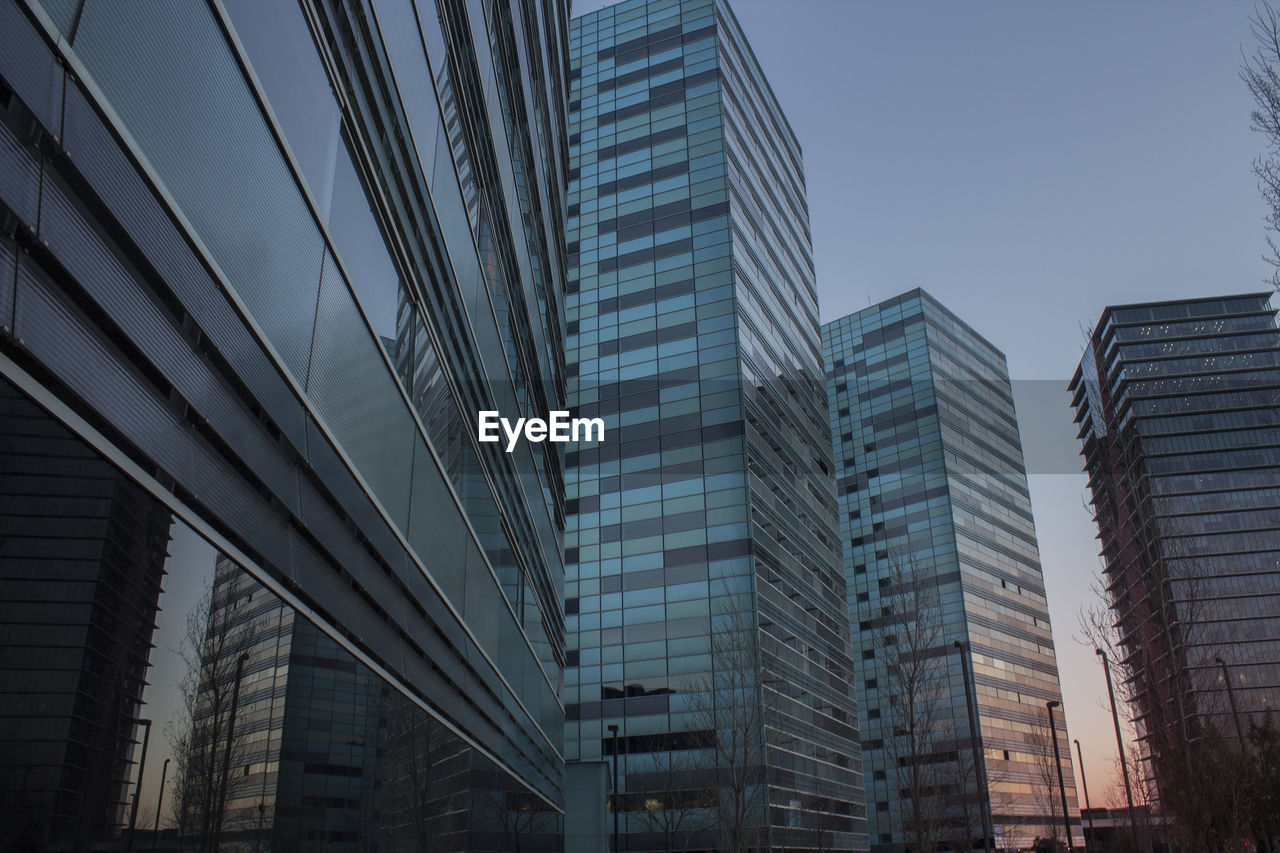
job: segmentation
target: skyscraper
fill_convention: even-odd
[[[1204,779],[1185,780],[1186,748],[1213,728],[1221,737],[1236,738],[1232,701],[1242,716],[1242,731],[1265,710],[1280,708],[1280,509],[1280,334],[1268,293],[1106,307],[1071,384],[1109,596],[1138,729],[1166,805],[1204,796]],[[1233,695],[1224,692],[1229,677]]]
[[[354,805],[387,846],[419,844],[442,814],[451,827],[436,849],[505,849],[499,813],[538,816],[539,845],[556,847],[562,798],[563,495],[558,446],[522,444],[512,454],[476,440],[475,412],[495,409],[512,418],[564,408],[563,329],[568,7],[564,1],[196,3],[0,0],[0,373],[17,396],[64,424],[94,456],[132,482],[238,568],[247,601],[266,598],[292,617],[287,675],[306,674],[280,690],[315,690],[317,708],[333,700],[327,662],[340,661],[343,691],[377,685],[378,704],[356,697],[343,713],[301,715],[303,738],[280,746],[271,711],[255,698],[234,719],[249,745],[222,751],[219,792],[255,814],[245,780],[314,783],[329,791],[347,773],[346,799],[421,782],[411,813],[363,800]],[[281,653],[247,642],[235,647],[217,689],[243,686],[246,701],[281,670]],[[181,706],[178,683],[155,666],[182,638],[156,635],[140,717]],[[213,585],[214,560],[168,566],[166,597]],[[371,704],[400,708],[413,725],[371,729],[349,718]],[[408,763],[402,750],[348,745],[371,731],[401,743],[428,729],[430,735]],[[164,719],[155,719],[143,796],[157,792]],[[79,845],[110,841],[128,817],[117,817],[79,833]],[[286,841],[301,847],[370,840],[297,830]],[[141,765],[132,719],[116,748]],[[341,756],[348,756],[306,776],[307,754]],[[440,774],[423,772],[430,755],[443,762]],[[261,840],[260,832],[235,839],[247,849]]]
[[[136,718],[143,693],[170,530],[170,515],[159,503],[5,382],[0,385],[0,608],[0,846],[10,850],[34,843],[66,845],[80,834],[98,834],[118,824],[125,804]]]
[[[923,290],[915,290],[822,326],[828,387],[860,709],[869,834],[873,850],[899,850],[918,834],[968,846],[990,827],[996,849],[1028,848],[1036,839],[1065,836],[1045,704],[1062,700],[1020,440],[1007,367],[1002,353]],[[1078,824],[1064,721],[1060,712],[1056,720],[1072,824]],[[967,675],[972,684],[977,732],[970,727]]]
[[[606,442],[567,453],[566,603],[569,665],[566,671],[566,756],[571,759],[619,758],[622,847],[633,851],[712,847],[850,850],[865,849],[856,713],[835,515],[813,268],[799,145],[728,4],[714,0],[629,0],[574,20],[571,31],[568,365],[571,407],[607,421]]]

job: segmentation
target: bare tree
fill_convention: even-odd
[[[1251,129],[1263,135],[1266,141],[1266,153],[1253,161],[1252,167],[1258,182],[1258,189],[1268,208],[1266,219],[1268,233],[1266,238],[1268,250],[1262,257],[1274,268],[1268,281],[1280,290],[1280,247],[1276,243],[1280,228],[1280,19],[1270,5],[1263,2],[1250,18],[1250,28],[1255,41],[1255,52],[1243,58],[1240,74],[1254,100],[1254,108],[1251,113]]]
[[[501,822],[501,850],[511,853],[523,853],[528,850],[546,849],[545,843],[555,828],[556,814],[546,803],[531,792],[522,790],[504,792],[500,797],[499,805]]]
[[[439,763],[435,753],[438,749],[442,734],[441,729],[429,716],[405,702],[394,715],[390,725],[389,742],[397,757],[403,764],[404,784],[402,793],[391,806],[393,811],[399,811],[412,829],[413,849],[421,853],[431,850],[432,839],[437,835],[438,812],[433,803],[440,796],[438,775]]]
[[[727,853],[753,853],[767,848],[767,804],[765,800],[763,713],[758,631],[748,603],[728,595],[712,617],[711,653],[712,673],[689,684],[689,702],[696,728],[713,733],[708,753],[712,770],[707,780],[712,790],[696,796],[710,803],[711,822],[718,839],[718,849]]]
[[[232,829],[234,822],[228,823],[226,814],[232,791],[228,770],[243,760],[246,750],[244,718],[236,722],[242,700],[237,675],[243,679],[241,656],[252,652],[272,619],[279,620],[279,605],[269,608],[269,613],[256,615],[242,608],[260,586],[221,555],[211,588],[188,614],[186,631],[179,651],[187,670],[179,686],[184,700],[179,719],[171,720],[165,728],[173,749],[176,784],[173,809],[181,840],[188,850],[212,853],[222,832]]]
[[[559,813],[546,801],[486,761],[483,766],[473,766],[466,774],[455,781],[469,794],[462,804],[468,813],[465,818],[469,824],[465,845],[453,846],[439,844],[435,838],[427,849],[434,851],[445,849],[499,851],[506,853],[525,853],[529,851],[550,851],[561,838],[559,830]]]
[[[1124,568],[1125,574],[1100,591],[1113,606],[1109,609],[1099,605],[1082,613],[1083,641],[1105,651],[1119,673],[1115,687],[1132,714],[1138,734],[1141,760],[1131,761],[1131,784],[1136,792],[1143,790],[1173,822],[1167,831],[1180,847],[1190,850],[1225,850],[1249,835],[1250,772],[1240,772],[1253,762],[1237,739],[1227,736],[1222,727],[1228,716],[1224,685],[1220,685],[1214,660],[1225,652],[1224,603],[1214,593],[1215,575],[1211,565],[1168,535],[1187,531],[1167,530],[1146,559]]]
[[[1053,740],[1056,734],[1050,730],[1047,715],[1037,715],[1028,743],[1034,759],[1035,773],[1035,800],[1040,812],[1045,835],[1037,838],[1033,846],[1038,850],[1065,850],[1067,846],[1062,833],[1063,817],[1058,787],[1057,764],[1055,759]]]
[[[717,799],[714,794],[714,776],[711,765],[713,731],[686,733],[687,743],[671,744],[688,748],[671,750],[654,755],[654,771],[628,774],[628,787],[639,799],[634,825],[644,832],[652,834],[659,842],[663,853],[680,853],[690,849],[697,837],[713,827]]]
[[[417,853],[433,853],[465,846],[465,826],[456,819],[464,813],[466,792],[472,783],[467,779],[469,765],[468,746],[442,724],[403,695],[392,693],[387,717],[386,768],[384,775],[385,820],[392,845],[402,845]]]
[[[946,767],[943,774],[943,786],[952,792],[948,804],[947,829],[942,836],[951,850],[971,850],[985,832],[983,808],[993,808],[996,802],[996,792],[1007,777],[998,767],[993,767],[991,762],[985,762],[983,769],[986,785],[985,792],[980,780],[973,750],[966,744],[957,743],[955,761]]]
[[[892,759],[895,785],[903,801],[903,833],[915,853],[936,853],[949,820],[947,799],[957,780],[954,768],[947,765],[957,759],[954,722],[947,701],[949,689],[941,603],[934,576],[919,569],[910,555],[893,555],[881,594],[881,611],[877,628],[877,657],[884,662],[890,706],[890,736],[884,739],[887,752]]]
[[[1280,730],[1269,710],[1265,715],[1262,724],[1252,724],[1249,738],[1250,744],[1256,756],[1252,820],[1254,830],[1264,841],[1264,849],[1270,853],[1280,835]]]
[[[1133,831],[1128,827],[1129,815],[1125,813],[1125,827],[1116,831],[1115,845],[1121,853],[1149,853],[1152,849],[1159,829],[1155,823],[1157,815],[1155,805],[1158,801],[1153,775],[1143,770],[1143,762],[1147,760],[1139,743],[1129,743],[1126,750],[1127,762],[1121,762],[1118,754],[1113,760],[1114,783],[1104,796],[1104,801],[1110,809],[1127,810],[1127,802],[1123,775],[1127,769],[1135,807],[1133,815]]]

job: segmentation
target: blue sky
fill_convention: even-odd
[[[730,0],[804,149],[821,310],[824,322],[921,285],[1005,351],[1015,385],[1071,736],[1083,743],[1093,805],[1101,804],[1119,779],[1102,674],[1092,651],[1076,642],[1079,609],[1093,602],[1089,579],[1099,564],[1064,390],[1082,352],[1085,332],[1107,304],[1265,290],[1263,207],[1249,166],[1265,145],[1249,128],[1251,100],[1238,75],[1243,50],[1252,51],[1248,20],[1254,6],[1244,2],[924,2]],[[609,4],[575,1],[575,15]]]

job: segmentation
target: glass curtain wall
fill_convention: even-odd
[[[109,731],[57,733],[90,753],[73,759],[104,782],[101,801],[70,800],[77,819],[31,814],[78,844],[128,838],[130,761],[141,764],[136,718],[150,718],[153,758],[165,721],[150,706],[157,650],[174,644],[151,628],[159,589],[207,576],[212,601],[203,620],[221,624],[250,657],[239,682],[252,737],[279,724],[279,743],[237,769],[208,752],[224,838],[283,846],[367,845],[384,826],[411,849],[427,828],[379,797],[399,769],[350,771],[380,759],[388,738],[429,740],[447,774],[463,774],[450,849],[510,849],[482,820],[494,789],[520,814],[549,815],[534,833],[556,847],[563,788],[563,494],[557,445],[523,445],[512,455],[474,441],[475,411],[494,408],[513,418],[563,408],[563,226],[566,184],[567,4],[560,2],[175,3],[2,0],[0,29],[0,375],[76,436],[152,500],[142,503],[104,475],[87,476],[95,535],[110,548],[132,547],[133,585],[115,609],[133,625],[95,660],[96,687],[59,686],[66,696],[108,696],[121,721]],[[167,513],[180,517],[230,561],[164,562]],[[92,625],[95,568],[79,565],[77,624]],[[70,648],[21,661],[22,672],[81,666]],[[228,698],[194,695],[192,715],[218,721]],[[37,718],[21,691],[5,696],[0,713]],[[40,601],[41,591],[15,586],[9,613]],[[18,796],[43,770],[12,767]],[[150,518],[145,528],[113,533],[119,517]],[[49,518],[82,508],[63,501]]]
[[[823,326],[848,581],[867,777],[868,820],[873,850],[894,850],[928,836],[965,847],[979,844],[989,823],[996,849],[1018,849],[1065,835],[1046,702],[1062,700],[1011,385],[1003,353],[925,292],[915,290]],[[1059,710],[1055,725],[1074,835],[1079,831],[1066,725]],[[963,667],[970,667],[979,750],[974,751]]]
[[[800,148],[728,5],[710,0],[629,0],[574,20],[571,39],[568,361],[571,403],[582,415],[604,417],[609,441],[568,454],[566,755],[587,760],[618,756],[625,849],[860,849],[863,845],[860,765],[835,508]]]
[[[1183,815],[1200,800],[1198,775],[1188,781],[1183,766],[1202,767],[1195,743],[1234,742],[1238,735],[1232,708],[1238,711],[1241,735],[1280,705],[1280,510],[1276,509],[1280,476],[1280,335],[1270,293],[1108,307],[1101,316],[1071,386],[1109,592],[1138,730],[1150,762],[1143,765]]]

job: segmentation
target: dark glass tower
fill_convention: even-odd
[[[964,846],[982,842],[984,817],[993,832],[995,849],[1029,848],[1036,839],[1064,835],[1045,703],[1062,699],[1008,368],[1001,352],[924,291],[915,290],[823,326],[823,333],[857,679],[860,695],[869,834],[873,850],[895,850],[912,843],[912,832]],[[1078,824],[1066,726],[1059,712],[1056,723],[1072,824]],[[963,669],[971,667],[980,760],[976,761]]]
[[[565,0],[257,3],[252,0],[179,4],[102,0],[0,0],[0,375],[240,567],[246,588],[294,614],[284,693],[301,689],[297,648],[314,636],[324,658],[341,659],[349,693],[369,686],[422,725],[368,727],[356,718],[379,703],[351,700],[346,717],[297,703],[301,740],[272,745],[279,730],[247,728],[246,761],[225,785],[255,818],[259,799],[245,787],[268,777],[285,803],[291,760],[333,753],[353,739],[419,740],[414,759],[367,746],[383,760],[371,769],[353,745],[321,787],[333,791],[343,771],[360,777],[334,799],[397,829],[378,843],[417,844],[448,814],[440,849],[510,849],[492,814],[538,815],[536,844],[557,847],[563,784],[563,489],[559,445],[522,443],[511,455],[475,439],[476,411],[531,416],[566,407],[563,347],[567,160],[568,18]],[[266,725],[259,684],[283,665],[277,651],[246,644],[243,677],[245,726]],[[273,845],[367,844],[369,837],[324,837],[282,825]],[[419,786],[397,811],[361,799],[392,786],[390,774]],[[171,569],[165,590],[214,574],[211,561]],[[121,828],[119,816],[78,841],[106,841]],[[145,702],[156,708],[173,683],[153,680]],[[327,665],[315,664],[316,701],[323,707]],[[257,846],[265,828],[235,842]],[[450,769],[430,774],[432,754]]]
[[[836,527],[813,269],[800,148],[730,8],[717,0],[627,1],[572,22],[571,161],[568,336],[570,401],[581,416],[601,416],[607,423],[606,442],[567,454],[566,606],[570,665],[566,672],[566,756],[579,759],[619,758],[623,847],[633,851],[676,849],[865,849],[856,713]]]
[[[1167,756],[1180,755],[1186,742],[1198,740],[1206,723],[1231,740],[1236,731],[1222,677],[1225,663],[1244,724],[1280,706],[1280,392],[1280,335],[1269,294],[1261,294],[1109,307],[1103,311],[1071,386],[1105,570],[1105,578],[1130,684],[1138,730],[1164,795],[1177,796],[1162,777]]]
[[[132,771],[135,724],[143,694],[170,529],[170,515],[166,509],[11,386],[0,381],[0,815],[0,847],[11,849],[43,845],[66,846],[81,835],[100,835],[120,822]]]

